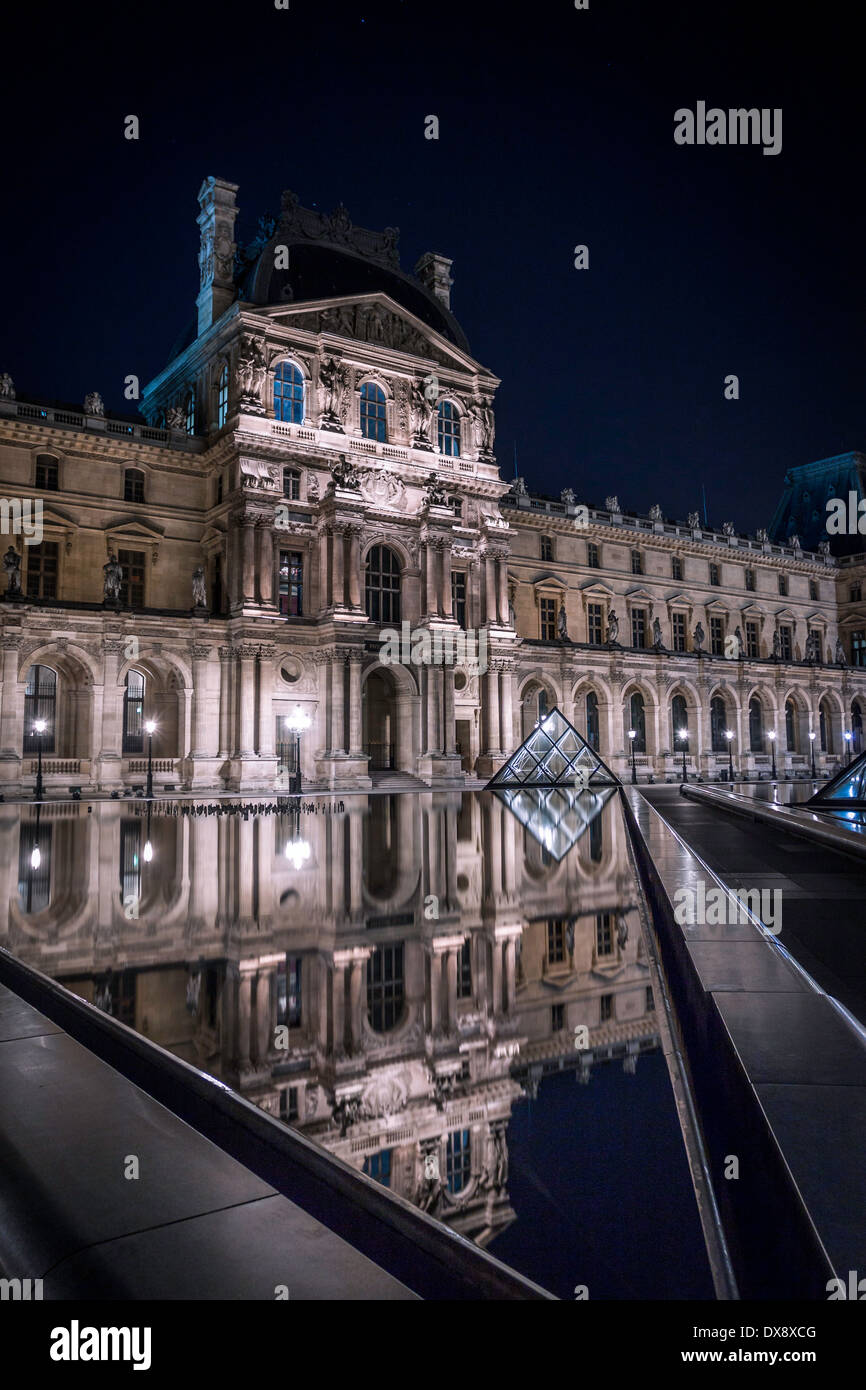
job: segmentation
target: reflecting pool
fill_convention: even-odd
[[[712,1298],[713,1290],[668,1068],[664,1028],[617,796],[570,793],[514,808],[490,792],[430,791],[251,803],[131,800],[0,807],[0,901],[7,901],[0,936],[5,947],[168,1050],[201,1068],[565,1299],[583,1285],[591,1298]]]

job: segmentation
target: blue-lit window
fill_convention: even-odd
[[[391,1173],[391,1150],[385,1150],[367,1156],[364,1161],[363,1170],[366,1175],[381,1183],[384,1187],[390,1187]]]
[[[362,435],[366,438],[382,442],[386,441],[386,401],[383,389],[374,383],[366,382],[360,389],[360,420]]]
[[[222,428],[226,423],[228,408],[228,370],[227,365],[223,364],[218,380],[217,389],[217,428]]]
[[[186,430],[189,435],[195,435],[195,421],[196,407],[195,391],[193,388],[190,392],[187,398],[186,409]]]
[[[860,630],[854,630],[851,636],[851,665],[858,667],[862,667],[866,666],[866,631]]]
[[[460,456],[460,417],[454,405],[449,401],[440,401],[438,408],[438,437],[439,451],[443,454],[455,457]]]
[[[302,423],[304,418],[304,380],[300,369],[291,362],[285,361],[277,365],[274,375],[274,401],[275,419],[292,423]]]
[[[461,1192],[468,1183],[471,1173],[471,1150],[469,1129],[454,1131],[448,1135],[446,1155],[446,1182],[448,1190],[453,1194]]]

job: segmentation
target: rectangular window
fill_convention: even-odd
[[[541,640],[552,641],[556,639],[556,600],[551,598],[540,598],[540,632]]]
[[[552,1006],[551,1011],[551,1032],[555,1033],[563,1031],[565,1022],[565,1005],[560,1003]]]
[[[276,989],[277,1023],[291,1027],[300,1027],[302,1019],[302,1002],[301,991],[302,969],[302,958],[287,956],[285,960],[278,965],[276,976]]]
[[[642,553],[638,550],[631,550],[631,572],[638,575],[643,574],[643,566]]]
[[[28,597],[50,599],[57,598],[57,592],[59,557],[59,547],[57,542],[44,541],[39,545],[25,546],[27,561],[27,576],[26,591]]]
[[[452,570],[451,576],[452,598],[452,607],[453,615],[460,628],[465,630],[467,623],[467,596],[466,572]]]
[[[591,542],[587,542],[587,566],[590,568],[600,568],[599,547],[597,543]]]
[[[596,940],[596,956],[604,956],[611,955],[613,951],[613,917],[611,913],[600,913],[595,916]]]
[[[297,1119],[298,1118],[297,1087],[284,1088],[280,1092],[280,1119],[287,1123]]]
[[[124,500],[128,502],[141,503],[145,502],[144,487],[144,475],[137,469],[126,469],[124,475]]]
[[[849,591],[849,602],[860,602],[862,599],[862,586],[860,582],[858,582],[851,585]]]
[[[722,618],[715,616],[710,616],[710,625],[711,653],[714,655],[724,655],[724,624]]]
[[[551,538],[547,536],[541,536],[541,559],[544,561],[552,561],[554,557],[553,552],[553,544]]]
[[[682,581],[683,577],[683,566],[682,559],[677,556],[673,556],[671,562],[672,579],[678,581]]]
[[[780,573],[778,576],[778,592],[780,596],[788,596],[788,575]]]
[[[650,1013],[655,1011],[653,988],[652,986],[646,986],[645,1008],[647,1013]]]
[[[711,586],[720,586],[720,568],[718,564],[710,563],[709,566],[709,581]]]
[[[548,964],[562,963],[565,959],[565,934],[564,923],[561,919],[547,922],[547,958]]]
[[[787,661],[791,661],[793,648],[792,637],[792,629],[790,625],[783,625],[779,627],[780,647],[780,655],[782,660]]]
[[[448,1133],[446,1151],[446,1184],[449,1191],[455,1193],[461,1192],[468,1182],[471,1174],[471,1162],[470,1129],[464,1129]]]
[[[601,604],[589,603],[587,607],[588,637],[589,644],[596,645],[603,645],[603,608]]]
[[[750,658],[759,658],[759,625],[757,621],[746,621],[746,655]]]
[[[118,550],[118,561],[122,569],[122,576],[120,588],[120,601],[123,606],[133,608],[144,607],[146,558],[145,553],[126,550]]]
[[[37,489],[46,490],[59,490],[59,468],[58,461],[51,456],[39,455],[36,460],[35,485]]]
[[[686,614],[681,612],[674,612],[672,615],[672,632],[673,650],[676,652],[685,652],[687,649],[687,639]]]
[[[852,631],[851,640],[851,665],[858,667],[862,667],[866,666],[866,633],[862,630]]]
[[[300,500],[300,473],[295,469],[283,468],[283,496],[291,500]]]
[[[754,569],[748,568],[744,570],[744,578],[745,588],[747,591],[754,592],[756,588],[756,579]]]
[[[390,1187],[391,1171],[391,1150],[384,1150],[377,1153],[369,1155],[365,1158],[363,1168],[364,1173],[386,1187]]]
[[[819,597],[819,593],[818,582],[814,580],[809,580],[809,595],[811,601],[818,601]]]
[[[602,1023],[613,1020],[613,1005],[614,997],[611,993],[600,996],[600,1020]]]
[[[632,647],[638,649],[644,649],[646,644],[646,610],[640,608],[632,609]]]
[[[290,552],[280,550],[279,582],[279,612],[285,616],[303,616],[303,556],[301,552]]]
[[[471,943],[471,939],[467,938],[463,942],[457,962],[457,999],[463,999],[472,998]]]

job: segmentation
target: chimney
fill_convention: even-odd
[[[453,260],[429,251],[421,257],[415,267],[415,274],[425,288],[429,291],[450,311],[450,291],[453,281],[450,272]]]
[[[234,200],[239,187],[212,176],[205,179],[198,193],[200,209],[197,219],[201,233],[199,257],[200,275],[200,291],[197,299],[199,336],[218,320],[235,298],[234,271],[234,260],[236,249],[234,230],[238,210]]]

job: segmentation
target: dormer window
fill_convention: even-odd
[[[460,438],[461,428],[460,417],[454,405],[449,401],[440,401],[438,408],[438,443],[440,453],[450,456],[456,457],[460,455]]]
[[[380,442],[386,442],[386,400],[384,392],[376,383],[368,382],[362,385],[360,392],[360,422],[362,435],[366,438]]]

